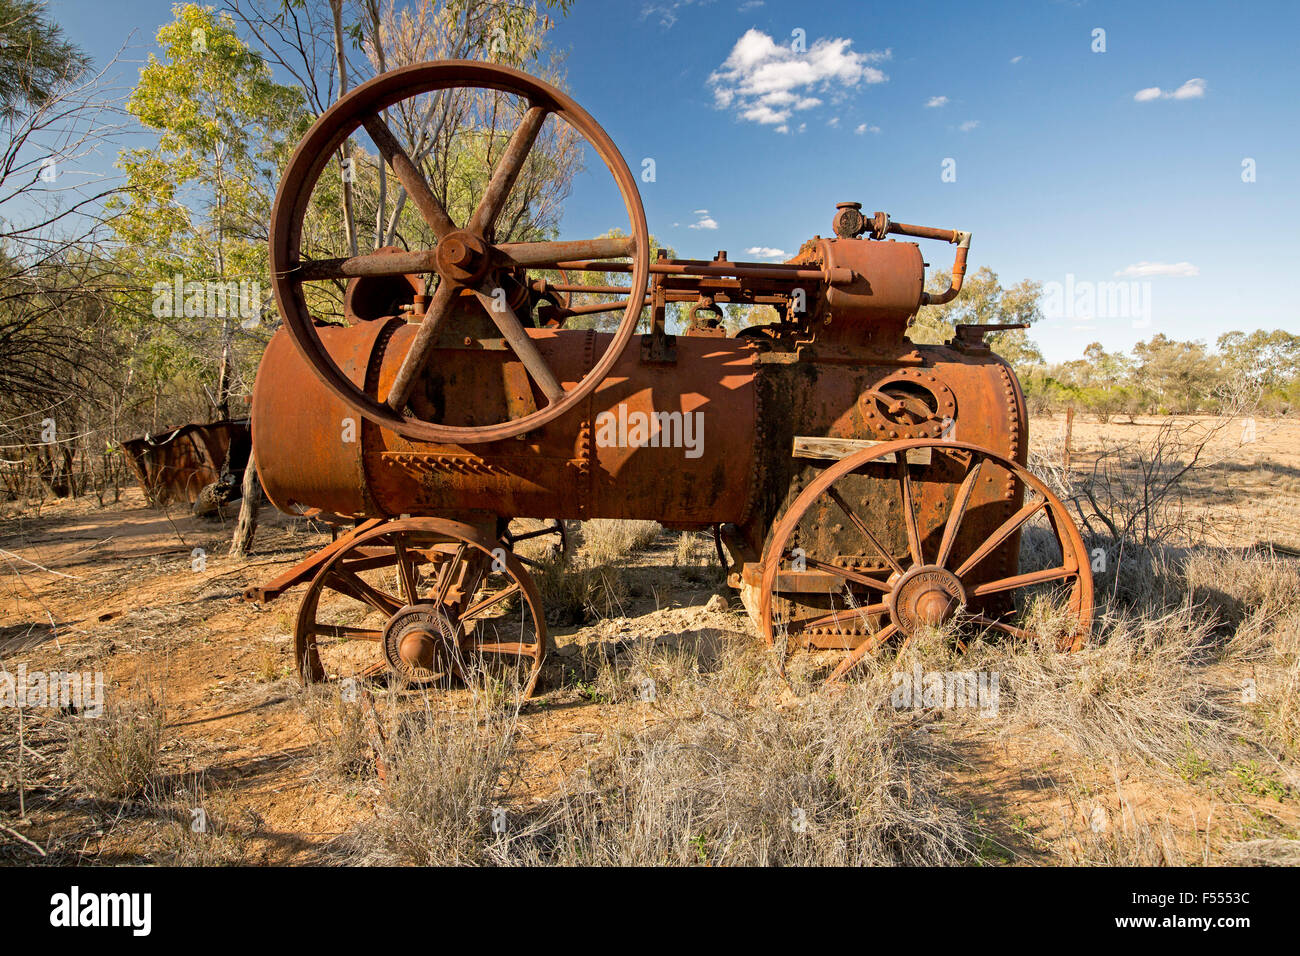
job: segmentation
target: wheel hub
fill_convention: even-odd
[[[466,230],[457,230],[443,238],[435,247],[435,263],[440,275],[464,285],[469,285],[484,275],[490,262],[489,247],[480,237]]]
[[[966,601],[966,594],[959,579],[951,572],[938,566],[926,565],[910,569],[899,579],[889,597],[888,602],[892,620],[905,635],[912,635],[925,627],[939,627],[951,619]]]
[[[411,680],[426,680],[449,671],[458,649],[453,626],[443,609],[433,604],[408,605],[397,612],[386,625],[382,644],[385,659],[394,670]]]

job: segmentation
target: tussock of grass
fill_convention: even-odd
[[[80,717],[68,720],[68,746],[65,753],[66,769],[70,778],[94,798],[106,800],[126,800],[143,793],[158,769],[164,726],[164,709],[159,700],[150,693],[143,693],[131,699],[109,703],[99,718]]]
[[[1266,838],[1237,842],[1226,847],[1225,856],[1228,861],[1239,865],[1258,866],[1276,866],[1295,867],[1300,866],[1300,839]]]
[[[661,530],[657,522],[614,519],[598,519],[582,523],[581,545],[574,557],[566,562],[555,556],[544,558],[534,575],[543,603],[548,624],[559,626],[579,626],[604,617],[622,616],[631,591],[623,567],[630,556],[654,543]]]
[[[1200,864],[1200,860],[1188,858],[1180,843],[1180,832],[1167,817],[1151,822],[1139,817],[1127,803],[1123,802],[1119,813],[1097,818],[1105,820],[1104,828],[1095,829],[1090,825],[1078,828],[1075,834],[1062,842],[1059,853],[1059,863],[1070,866],[1184,866]]]
[[[357,837],[359,862],[440,866],[451,865],[479,865],[494,861],[494,845],[502,842],[492,828],[494,810],[506,808],[498,796],[513,759],[518,720],[518,706],[492,706],[478,700],[468,714],[445,713],[430,706],[395,717],[385,732],[380,757],[386,775],[375,818]]]
[[[615,566],[593,566],[585,555],[566,562],[555,560],[544,561],[534,574],[548,624],[562,627],[577,626],[605,617],[620,616],[628,598],[628,585],[623,570]]]
[[[369,709],[360,697],[361,689],[357,686],[347,687],[340,682],[309,685],[303,688],[299,702],[304,718],[315,733],[317,765],[325,775],[342,780],[354,780],[374,774],[375,766],[376,730]]]
[[[226,795],[211,792],[202,774],[185,775],[168,793],[161,787],[150,788],[149,804],[165,820],[160,829],[157,849],[151,855],[157,864],[169,866],[218,866],[239,865],[246,862],[248,847],[248,833],[230,821],[239,815]],[[260,818],[248,811],[243,814],[244,819],[253,823],[254,828],[260,827]]]
[[[657,522],[640,520],[612,519],[595,519],[583,523],[581,552],[588,560],[591,565],[598,567],[622,562],[626,557],[653,544],[662,529]]]
[[[1012,644],[999,666],[1004,668],[1003,686],[1010,691],[1011,730],[1038,729],[1047,731],[1069,750],[1083,757],[1108,760],[1118,756],[1133,756],[1156,766],[1172,769],[1189,748],[1214,763],[1229,762],[1237,747],[1234,729],[1240,725],[1240,714],[1216,690],[1203,671],[1213,639],[1211,624],[1188,605],[1157,616],[1114,616],[1100,621],[1096,642],[1072,654],[1058,653],[1052,641]]]
[[[1256,659],[1269,656],[1271,649],[1286,656],[1300,652],[1300,561],[1264,552],[1242,552],[1200,549],[1189,553],[1183,562],[1182,570],[1188,595],[1220,628],[1231,636],[1230,648],[1237,656]]]

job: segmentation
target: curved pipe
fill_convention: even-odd
[[[952,269],[949,287],[941,292],[937,293],[922,293],[921,305],[940,305],[951,301],[958,295],[961,290],[966,269],[968,251],[972,233],[954,230],[949,241],[957,243],[958,247]]]

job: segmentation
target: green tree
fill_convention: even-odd
[[[1225,333],[1217,339],[1216,346],[1222,359],[1224,375],[1258,387],[1265,397],[1284,395],[1300,381],[1300,336],[1279,329],[1270,331],[1261,329],[1250,333],[1235,331]]]
[[[89,58],[64,36],[61,27],[45,16],[42,3],[37,0],[0,0],[0,118],[13,119],[23,107],[38,108],[48,101],[60,86],[77,79],[89,66]]]
[[[238,37],[232,18],[193,3],[173,7],[175,19],[158,30],[159,56],[151,53],[126,107],[146,129],[158,134],[156,147],[123,150],[117,163],[126,175],[127,193],[116,202],[115,228],[143,288],[173,281],[229,283],[243,279],[246,288],[260,289],[266,282],[266,233],[275,178],[289,144],[305,121],[300,90],[275,83],[265,60]],[[195,349],[208,360],[218,355],[213,405],[220,416],[228,416],[232,377],[232,342],[242,314],[232,315],[227,301],[216,317],[207,309],[187,309],[183,317],[151,300],[148,308],[165,322],[179,361],[192,360]]]
[[[1189,413],[1199,410],[1215,392],[1223,377],[1221,366],[1217,357],[1209,354],[1204,344],[1197,341],[1175,341],[1159,333],[1149,341],[1136,343],[1133,350],[1135,360],[1134,379],[1138,385],[1149,389],[1159,397],[1163,410],[1173,413]]]
[[[1044,318],[1039,307],[1041,284],[1027,279],[1007,289],[1002,286],[996,273],[986,266],[965,278],[962,290],[955,299],[942,305],[922,307],[908,330],[909,339],[919,344],[939,344],[952,339],[956,324],[1032,324]],[[990,334],[986,340],[992,348],[1018,369],[1043,362],[1042,355],[1023,329]],[[933,273],[926,288],[935,293],[950,285],[950,273],[941,271]]]

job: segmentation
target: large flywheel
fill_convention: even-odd
[[[514,69],[477,61],[440,61],[395,69],[357,87],[320,116],[295,151],[282,178],[271,220],[271,273],[276,302],[289,334],[315,373],[329,389],[365,417],[411,440],[464,444],[491,441],[523,434],[551,421],[584,400],[607,375],[635,331],[642,310],[649,271],[649,232],[635,179],[610,137],[576,102],[554,87]],[[613,177],[624,205],[629,231],[625,236],[563,241],[497,242],[499,219],[546,122],[565,122],[588,143]],[[345,140],[364,131],[435,238],[431,248],[407,251],[384,250],[343,258],[306,258],[303,248],[304,226],[319,178]],[[320,340],[304,292],[305,284],[370,277],[422,274],[435,275],[433,287],[402,361],[385,394],[370,394],[340,370]],[[426,174],[428,168],[446,170],[448,158],[434,154],[428,162],[414,161],[385,118],[402,103],[422,97],[436,106],[438,95],[466,89],[501,93],[513,98],[517,124],[468,220],[455,224]],[[560,381],[535,342],[536,330],[519,313],[529,270],[557,270],[630,257],[631,280],[621,320],[608,346],[578,381]],[[533,395],[520,414],[494,424],[454,425],[439,421],[414,399],[439,343],[463,326],[479,328],[485,314],[500,341],[525,368]]]

